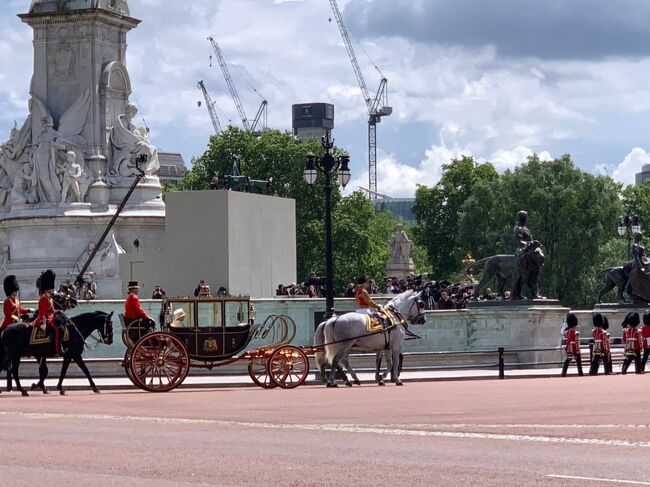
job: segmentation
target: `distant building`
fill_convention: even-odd
[[[158,173],[159,178],[162,184],[170,182],[179,182],[183,176],[187,171],[182,155],[178,153],[159,152],[160,169]]]
[[[416,218],[413,210],[415,203],[415,198],[393,198],[391,199],[378,199],[374,201],[375,209],[377,213],[387,210],[391,212],[395,218],[401,219],[407,223],[416,223]]]
[[[293,134],[300,139],[319,139],[334,128],[334,105],[326,103],[310,103],[306,104],[294,104],[292,107],[292,118]]]
[[[641,172],[637,173],[635,178],[636,180],[635,181],[636,185],[640,185],[644,183],[649,180],[650,180],[650,164],[643,164]]]

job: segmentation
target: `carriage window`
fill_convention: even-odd
[[[169,304],[167,316],[165,318],[167,324],[174,328],[190,328],[194,327],[194,308],[193,303],[183,302],[170,302]]]
[[[199,302],[197,305],[197,327],[211,327],[222,326],[221,321],[221,302]]]
[[[249,306],[248,302],[243,301],[241,302],[225,302],[226,316],[226,326],[233,326],[246,325],[248,324],[249,316],[248,317]]]

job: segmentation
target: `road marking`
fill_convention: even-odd
[[[442,423],[438,424],[426,423],[415,424],[408,424],[409,427],[420,428],[426,427],[433,428],[454,428],[452,429],[467,428],[501,429],[650,429],[650,424],[520,424],[472,424],[468,423],[450,424]],[[398,428],[408,426],[403,424],[385,424],[376,426],[381,427]]]
[[[258,429],[317,431],[351,433],[374,434],[396,436],[408,436],[465,439],[480,439],[517,442],[532,442],[552,444],[567,444],[594,445],[639,448],[650,448],[650,442],[641,442],[622,440],[611,440],[592,438],[559,437],[467,432],[422,430],[399,428],[386,428],[374,426],[331,424],[308,424],[270,423],[235,421],[203,419],[171,418],[143,416],[131,416],[100,414],[62,413],[46,413],[13,411],[0,411],[0,417],[22,417],[34,419],[61,419],[82,420],[127,421],[144,423],[202,425],[212,425],[222,427],[240,427]]]
[[[550,474],[545,477],[553,478],[575,480],[582,480],[598,482],[603,482],[624,484],[643,485],[650,486],[650,482],[635,481],[614,479],[596,478],[578,476],[558,475],[554,475]]]

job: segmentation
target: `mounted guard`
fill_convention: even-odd
[[[17,279],[15,275],[10,275],[5,277],[3,282],[3,286],[6,297],[3,304],[4,318],[3,322],[0,325],[0,332],[9,325],[21,321],[28,321],[22,317],[34,311],[31,309],[22,307],[19,300],[19,293],[20,289]]]
[[[50,268],[42,273],[36,282],[37,287],[39,291],[39,299],[37,315],[31,325],[36,327],[47,333],[47,330],[53,330],[55,347],[55,353],[57,356],[66,352],[61,348],[60,325],[55,324],[54,316],[55,312],[52,297],[55,287],[56,274]]]
[[[368,292],[369,283],[366,277],[359,277],[357,280],[357,289],[355,295],[355,300],[357,307],[356,312],[362,314],[373,314],[382,309],[381,306],[375,303]]]

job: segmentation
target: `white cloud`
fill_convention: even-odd
[[[611,173],[612,178],[627,185],[635,183],[635,174],[641,171],[643,164],[650,164],[650,154],[640,147],[635,147],[628,153],[624,159]]]

